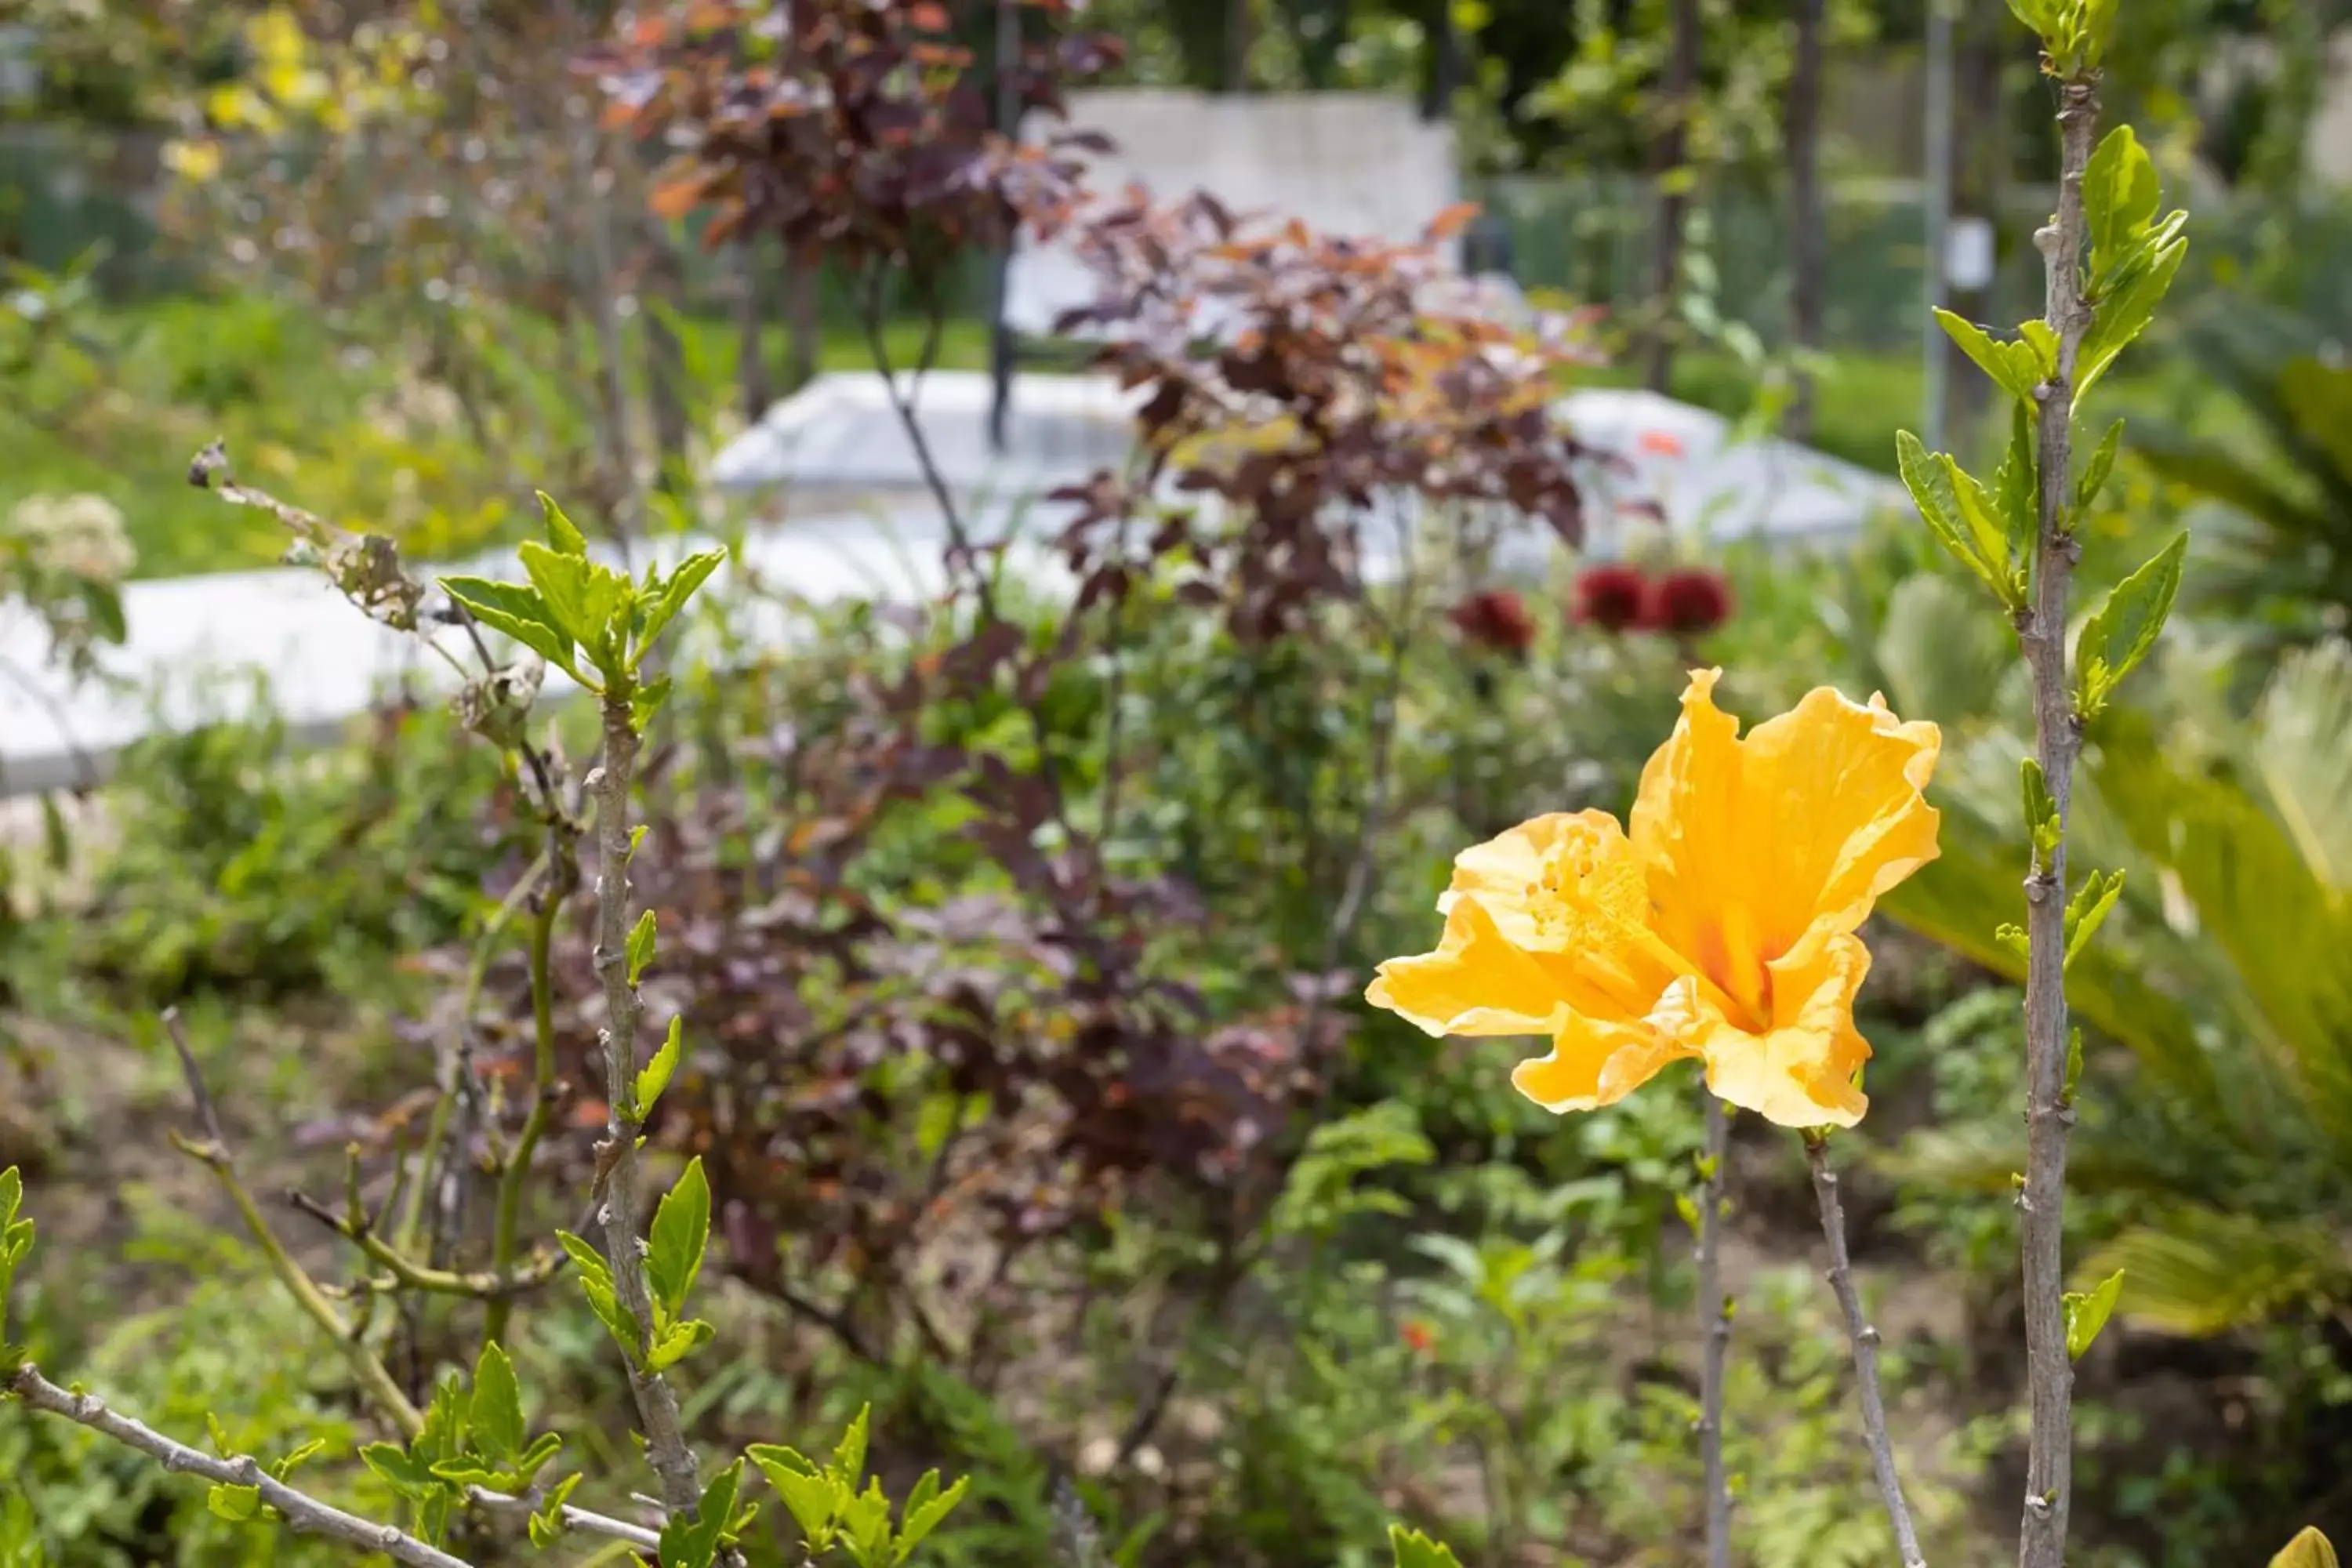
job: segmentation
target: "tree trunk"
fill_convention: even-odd
[[[737,246],[732,253],[737,271],[736,315],[738,334],[738,390],[740,409],[747,425],[757,425],[773,400],[773,389],[765,355],[763,329],[769,313],[769,296],[762,267],[762,247],[756,234]]]
[[[1801,351],[1817,351],[1822,346],[1826,250],[1825,215],[1820,182],[1820,110],[1824,0],[1797,0],[1792,69],[1783,114],[1790,174],[1790,326],[1792,344]],[[1812,436],[1815,388],[1811,372],[1800,366],[1785,430],[1791,439],[1808,441]]]
[[[1671,10],[1672,38],[1663,94],[1665,122],[1657,143],[1654,174],[1659,196],[1654,253],[1651,304],[1654,310],[1644,384],[1654,393],[1670,391],[1673,366],[1675,305],[1679,294],[1685,235],[1692,183],[1687,169],[1689,129],[1697,93],[1703,20],[1699,0],[1673,0]]]
[[[656,221],[646,225],[647,262],[639,284],[640,313],[644,323],[648,411],[656,446],[656,487],[667,495],[688,482],[691,421],[687,403],[688,378],[684,348],[672,323],[684,315],[684,264],[665,228]]]
[[[786,394],[799,391],[814,378],[819,365],[822,345],[822,328],[819,266],[816,262],[787,258],[783,278],[783,315],[787,336],[787,354],[784,377]]]

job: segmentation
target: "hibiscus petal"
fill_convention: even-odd
[[[1643,867],[1619,822],[1606,812],[1590,811],[1540,816],[1462,852],[1439,908],[1450,916],[1466,902],[1480,905],[1504,940],[1529,954],[1551,974],[1556,991],[1573,1011],[1625,1022],[1638,1018],[1678,966],[1648,929],[1649,895]]]
[[[1390,960],[1381,964],[1365,995],[1372,1005],[1393,1011],[1433,1037],[1551,1034],[1568,1009],[1555,973],[1507,939],[1482,903],[1464,899],[1451,907],[1440,947],[1432,953]]]
[[[1670,1062],[1697,1054],[1674,1037],[1643,1024],[1612,1023],[1570,1015],[1555,1035],[1553,1049],[1544,1057],[1522,1061],[1513,1069],[1512,1083],[1527,1099],[1553,1112],[1590,1110],[1615,1102],[1642,1086]]]
[[[1852,1080],[1872,1052],[1853,1021],[1853,999],[1870,967],[1870,953],[1858,938],[1822,926],[1769,967],[1772,1007],[1768,1026],[1752,1031],[1727,1018],[1723,1008],[1691,980],[1678,980],[1662,994],[1649,1019],[1657,1031],[1704,1058],[1709,1089],[1724,1100],[1788,1127],[1852,1126],[1862,1119],[1869,1101]]]
[[[1877,897],[1937,855],[1938,816],[1920,793],[1935,769],[1941,738],[1934,724],[1900,722],[1879,700],[1857,705],[1826,687],[1809,693],[1790,712],[1759,724],[1746,738],[1712,700],[1719,670],[1693,670],[1676,731],[1646,765],[1632,817],[1631,841],[1645,864],[1658,935],[1759,1020],[1769,1009],[1767,970],[1818,925],[1842,934],[1858,929]]]

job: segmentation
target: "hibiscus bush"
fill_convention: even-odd
[[[1137,397],[1137,458],[1043,503],[1060,585],[1026,584],[938,473],[947,586],[924,605],[807,606],[712,551],[614,564],[551,496],[509,569],[446,575],[247,482],[218,444],[197,456],[191,482],[280,528],[362,614],[462,672],[447,707],[406,710],[299,774],[268,727],[219,727],[130,758],[119,830],[67,918],[0,928],[9,964],[0,1119],[0,1560],[282,1562],[362,1553],[436,1568],[519,1560],[807,1564],[1729,1563],[2059,1563],[2101,1471],[2072,1468],[2071,1370],[2175,1247],[2125,1228],[2086,1275],[2060,1247],[2068,1128],[2107,1133],[2105,1038],[2154,1054],[2110,1007],[2119,936],[2154,917],[2120,881],[2162,852],[2201,900],[2242,892],[2160,831],[2084,879],[2063,858],[2121,849],[2072,769],[2158,641],[2181,568],[2176,549],[2121,574],[2069,647],[2077,520],[2107,481],[2114,438],[2074,451],[2074,404],[2147,323],[2180,256],[2145,151],[2093,125],[2114,5],[2013,0],[2041,38],[2064,138],[2048,317],[2009,337],[1945,323],[2016,404],[2013,442],[1990,481],[1906,442],[1904,478],[1962,579],[1904,570],[1910,607],[1966,617],[2028,673],[2031,747],[1942,707],[1914,658],[1879,696],[1715,657],[1821,634],[1763,579],[1647,548],[1621,563],[1579,561],[1591,453],[1550,412],[1583,354],[1575,318],[1491,319],[1439,260],[1459,210],[1414,244],[1374,244],[1226,209],[1084,190],[1081,133],[1010,142],[976,48],[981,6],[693,0],[626,16],[570,62],[611,112],[581,146],[659,216],[707,217],[709,243],[838,253],[886,376],[888,275],[937,311],[961,250],[1018,232],[1067,238],[1099,289],[1066,324]],[[2014,1181],[1969,1211],[1988,1251],[2023,1248],[2021,1402],[1938,1369],[1916,1321],[1947,1286],[1890,1268],[1883,1193],[1855,1176],[1969,1017],[2017,1058],[1971,1090],[2027,1127]],[[1029,4],[1002,63],[1023,105],[1047,114],[1117,54],[1071,7]],[[1953,963],[1873,921],[1882,900],[2026,987],[1951,1000]],[[86,1259],[113,1252],[144,1289],[203,1277],[186,1301],[117,1322]],[[1948,788],[1991,749],[2023,825]],[[636,487],[608,458],[565,474],[610,521]],[[1557,582],[1502,576],[1506,530],[1555,544]],[[121,1201],[77,1205],[68,1173],[119,1160]],[[755,614],[800,631],[785,652],[746,649],[730,631]],[[1965,857],[1975,903],[1921,898]],[[2310,1531],[2280,1562],[2333,1560]],[[2232,1548],[2288,1531],[2249,1517]]]

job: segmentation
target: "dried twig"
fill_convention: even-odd
[[[2076,361],[2092,313],[2083,296],[2081,270],[2087,227],[2083,185],[2097,121],[2096,74],[2090,72],[2060,84],[2061,176],[2057,214],[2034,237],[2046,263],[2046,323],[2057,342],[2055,374],[2037,389],[2039,497],[2032,609],[2020,619],[2020,639],[2032,677],[2037,758],[2058,818],[2055,843],[2027,877],[2029,956],[2026,993],[2028,1163],[2021,1194],[2022,1265],[2032,1424],[2020,1552],[2021,1568],[2063,1568],[2071,1497],[2071,1398],[2073,1373],[2063,1315],[2063,1221],[2068,1132],[2074,1116],[2064,1093],[2069,1030],[2064,985],[2065,835],[2081,731],[2067,669],[2068,601],[2072,572],[2081,551],[2070,530],[2072,426]]]
[[[1904,1568],[1925,1568],[1925,1562],[1896,1469],[1879,1378],[1878,1363],[1879,1332],[1866,1319],[1852,1268],[1838,1177],[1829,1163],[1826,1135],[1810,1132],[1805,1139],[1809,1163],[1831,1258],[1828,1279],[1841,1310],[1851,1344],[1867,1445],[1877,1487],[1894,1531]]]
[[[216,1458],[167,1437],[131,1417],[111,1410],[93,1395],[72,1393],[47,1381],[30,1363],[19,1366],[8,1379],[7,1394],[30,1408],[62,1416],[157,1459],[167,1472],[192,1474],[218,1485],[252,1488],[297,1531],[335,1540],[417,1568],[470,1568],[467,1563],[391,1526],[375,1523],[316,1500],[273,1477],[252,1456]]]

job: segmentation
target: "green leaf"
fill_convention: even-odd
[[[515,1468],[527,1478],[533,1477],[560,1453],[563,1441],[560,1434],[548,1432],[532,1440],[517,1460]]]
[[[632,727],[641,733],[646,730],[654,717],[667,701],[673,688],[673,677],[664,675],[640,686],[632,693],[630,704]]]
[[[2128,124],[2119,124],[2099,142],[2084,171],[2083,195],[2095,279],[2153,224],[2161,201],[2161,184],[2153,161]]]
[[[841,1504],[846,1500],[845,1490],[798,1451],[782,1446],[757,1445],[747,1449],[748,1456],[764,1475],[801,1528],[811,1553],[821,1553],[829,1549]]]
[[[654,1298],[671,1318],[683,1317],[685,1302],[702,1264],[707,1247],[711,1200],[700,1156],[691,1160],[677,1182],[660,1200],[651,1225],[646,1269]]]
[[[557,1239],[572,1260],[582,1292],[621,1348],[634,1361],[641,1355],[644,1332],[634,1313],[619,1301],[611,1270],[605,1259],[586,1241],[567,1232],[557,1231]]]
[[[2269,1568],[2340,1568],[2338,1556],[2328,1539],[2315,1527],[2307,1526],[2271,1560]]]
[[[889,1568],[889,1544],[891,1537],[890,1506],[877,1477],[841,1509],[840,1522],[852,1560],[862,1568]]]
[[[2030,405],[2034,402],[2034,389],[2049,375],[2031,342],[2000,342],[1994,340],[1980,327],[1949,310],[1938,308],[1933,313],[1947,333],[1989,377],[2018,401]]]
[[[2101,68],[2113,37],[2119,0],[2082,0],[2082,19],[2080,37],[2084,67],[2092,71]]]
[[[626,939],[625,949],[628,980],[631,986],[637,986],[643,972],[655,954],[656,936],[656,918],[654,910],[649,908],[643,911]]]
[[[659,1559],[662,1568],[708,1568],[715,1561],[735,1511],[735,1500],[741,1480],[742,1462],[740,1458],[714,1476],[707,1486],[692,1520],[682,1514],[672,1515],[660,1534]]]
[[[682,1052],[682,1014],[671,1017],[666,1039],[651,1059],[636,1075],[634,1083],[631,1120],[641,1122],[647,1117],[672,1079]]]
[[[555,1234],[559,1243],[570,1258],[576,1270],[583,1280],[593,1280],[609,1289],[614,1281],[607,1260],[594,1247],[584,1239],[570,1232],[558,1230]]]
[[[560,553],[583,558],[587,552],[587,542],[583,534],[562,511],[557,502],[544,491],[534,491],[542,512],[548,544]]]
[[[861,1405],[860,1411],[845,1429],[832,1458],[831,1469],[845,1486],[855,1488],[863,1474],[868,1445],[871,1404]]]
[[[2038,435],[2033,416],[2024,403],[2011,405],[2011,437],[1993,479],[1993,508],[2002,525],[2007,561],[2019,563],[2032,558],[2038,532],[2040,500],[2038,487]]]
[[[2170,611],[2179,588],[2189,535],[2179,533],[2158,555],[2116,586],[2084,627],[2076,650],[2078,707],[2084,720],[2096,716],[2116,688],[2151,651]]]
[[[486,1342],[476,1365],[467,1424],[474,1447],[496,1465],[509,1465],[520,1458],[527,1435],[519,1385],[511,1363],[497,1342]]]
[[[1394,1568],[1461,1568],[1458,1560],[1447,1546],[1416,1531],[1409,1531],[1400,1525],[1391,1525],[1390,1530]]]
[[[1989,517],[1979,491],[1974,517],[1966,510],[1958,487],[1962,473],[1948,457],[1928,453],[1916,437],[1905,430],[1897,435],[1898,467],[1903,480],[1932,532],[1953,556],[1979,576],[2004,605],[2013,607],[2021,603],[2021,586],[2016,583],[2002,546],[2005,531]]]
[[[571,1495],[583,1479],[577,1472],[562,1478],[547,1494],[543,1506],[530,1516],[528,1529],[530,1544],[542,1549],[552,1544],[564,1531],[563,1510]]]
[[[715,1329],[708,1322],[697,1319],[672,1323],[658,1336],[646,1359],[646,1372],[657,1373],[666,1371],[715,1337]]]
[[[643,622],[636,638],[636,657],[641,658],[728,555],[724,550],[711,550],[686,558],[653,595],[651,603],[645,607]]]
[[[272,1468],[275,1478],[282,1482],[287,1480],[295,1469],[325,1450],[327,1445],[323,1439],[312,1439],[298,1447],[277,1463]]]
[[[2078,1360],[2087,1352],[2114,1311],[2125,1277],[2123,1269],[2116,1270],[2087,1293],[2067,1291],[2063,1299],[2069,1358]]]
[[[916,1549],[961,1501],[969,1489],[969,1477],[961,1478],[943,1491],[940,1491],[938,1471],[927,1471],[910,1492],[902,1510],[902,1521],[894,1547],[894,1563],[906,1563]]]
[[[2061,834],[2059,812],[2038,760],[2030,756],[2021,760],[2021,784],[2024,824],[2037,860],[2047,858],[2055,851]]]
[[[482,578],[459,576],[438,579],[443,589],[479,624],[536,652],[550,664],[585,682],[572,659],[572,638],[551,619],[544,600],[532,589]]]
[[[2078,512],[2088,511],[2102,491],[2110,475],[2118,452],[2126,421],[2118,419],[2111,426],[2087,462],[2076,489],[2074,503]]]
[[[2178,226],[2169,221],[2139,242],[2144,251],[2137,251],[2119,263],[2097,302],[2078,353],[2074,398],[2077,407],[2121,353],[2147,327],[2173,281],[2187,253],[2187,239],[2165,237],[2177,232]]]
[[[2080,1082],[2084,1062],[2083,1036],[2081,1027],[2070,1027],[2067,1055],[2061,1094],[2061,1104],[2070,1106],[2074,1103]]]
[[[418,1500],[440,1489],[428,1461],[390,1443],[377,1443],[363,1447],[359,1452],[359,1458],[401,1496]]]
[[[225,1520],[238,1522],[249,1521],[258,1514],[261,1505],[260,1490],[257,1486],[216,1484],[208,1489],[207,1506],[212,1513]]]
[[[2070,967],[2096,932],[2119,899],[2124,884],[2124,871],[2118,870],[2107,875],[2093,870],[2066,908],[2064,918],[2065,943],[2065,966]]]

